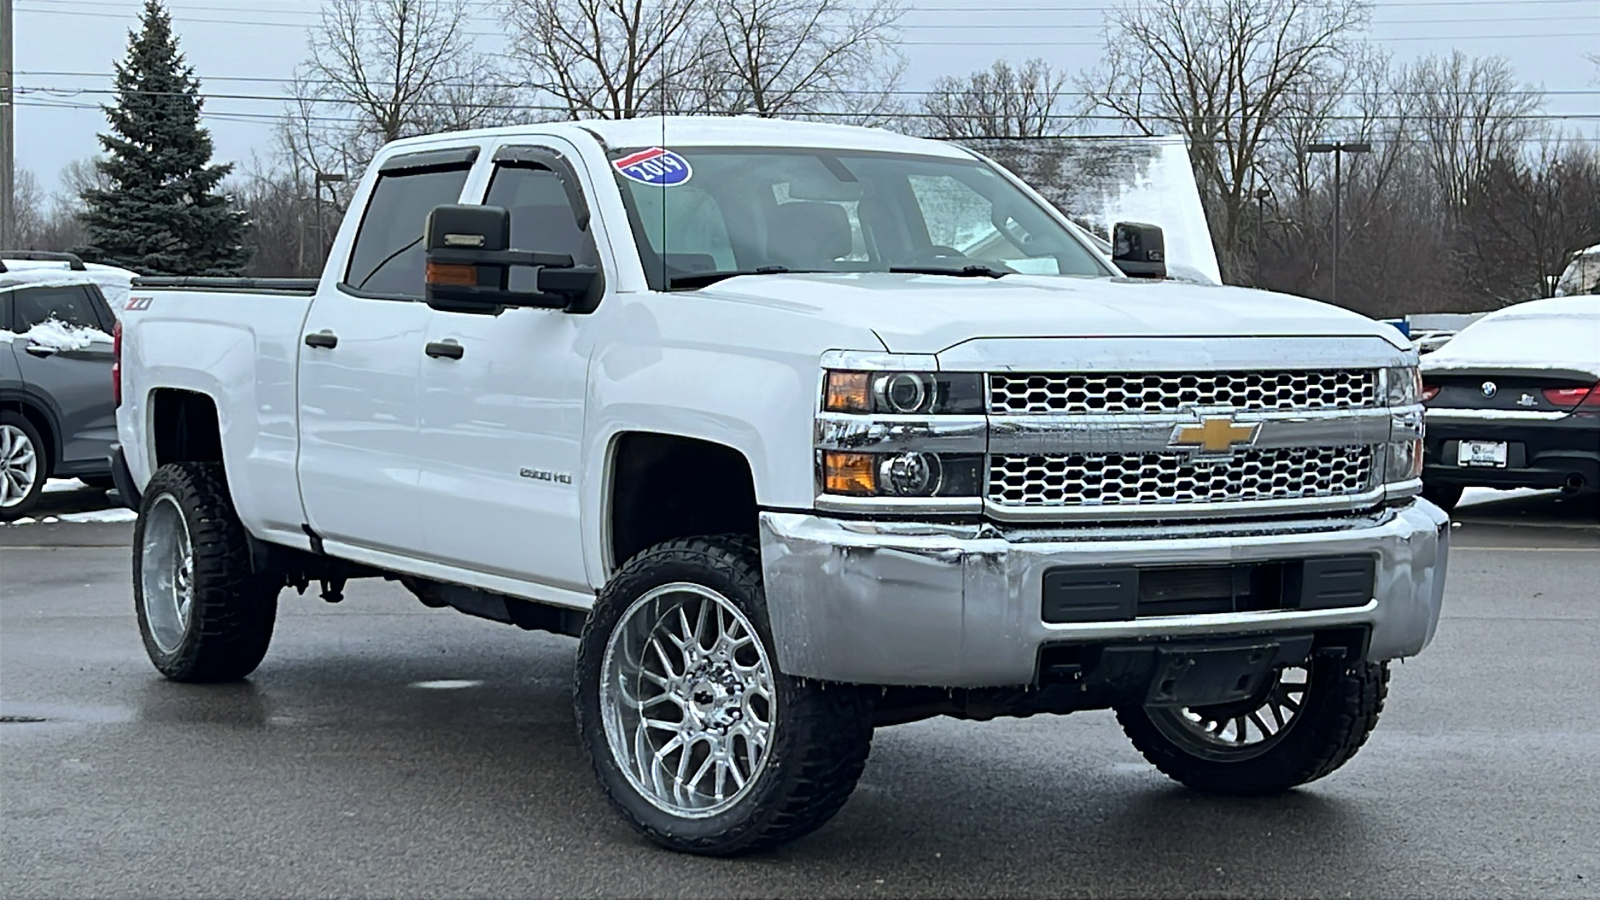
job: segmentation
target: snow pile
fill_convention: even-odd
[[[47,321],[39,323],[20,335],[6,330],[0,330],[0,342],[8,342],[21,338],[31,344],[63,352],[85,350],[96,344],[112,344],[112,337],[100,329],[64,323],[53,317]]]
[[[1600,379],[1600,296],[1575,296],[1525,302],[1487,315],[1463,330],[1444,347],[1424,357],[1422,364],[1424,371],[1457,370],[1491,366],[1504,368],[1565,369],[1591,373]]]

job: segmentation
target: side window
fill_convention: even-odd
[[[525,166],[501,166],[496,169],[486,199],[486,205],[504,207],[511,215],[511,246],[517,250],[570,254],[579,265],[592,265],[597,262],[592,236],[579,229],[576,213],[558,176],[547,168]]]
[[[932,244],[936,247],[949,248],[968,258],[1002,263],[1018,271],[1033,274],[1061,274],[1060,260],[1052,255],[1037,255],[1027,249],[1032,239],[1025,228],[1009,215],[1003,218],[1004,230],[995,226],[994,203],[964,182],[949,176],[909,176],[910,187],[919,207]]]
[[[82,286],[58,286],[54,287],[20,288],[15,293],[15,317],[18,332],[24,332],[36,325],[54,318],[65,324],[102,330],[102,326],[88,292]]]
[[[442,170],[404,171],[380,176],[357,233],[345,282],[349,287],[359,291],[387,296],[421,299],[423,295],[425,253],[422,242],[427,215],[437,206],[459,202],[471,166],[461,166]]]
[[[2,291],[0,295],[0,331],[18,331],[14,326],[13,315],[13,295],[11,291]]]

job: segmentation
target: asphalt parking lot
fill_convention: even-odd
[[[671,856],[642,842],[603,804],[574,737],[567,681],[574,642],[424,608],[392,584],[357,582],[339,606],[285,592],[273,651],[248,683],[203,687],[165,683],[147,663],[138,639],[128,581],[128,524],[61,520],[104,504],[94,491],[61,491],[50,495],[31,525],[0,528],[0,894],[9,897],[154,896],[1018,896],[1237,895],[1258,896],[1600,896],[1600,506],[1551,494],[1486,500],[1460,510],[1445,616],[1430,650],[1394,668],[1388,708],[1367,747],[1341,772],[1281,799],[1210,799],[1171,785],[1141,761],[1107,713],[975,723],[936,720],[879,731],[862,785],[835,821],[807,840],[739,861]]]

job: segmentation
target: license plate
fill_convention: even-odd
[[[1507,443],[1502,441],[1474,441],[1464,440],[1459,443],[1458,452],[1458,465],[1465,467],[1507,467]]]

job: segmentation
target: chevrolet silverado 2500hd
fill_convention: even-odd
[[[545,125],[409,139],[384,148],[363,177],[319,281],[148,280],[132,291],[118,335],[120,484],[140,510],[134,554],[135,601],[144,643],[157,669],[180,682],[244,677],[264,658],[281,588],[314,584],[333,600],[349,577],[393,577],[426,604],[578,637],[574,698],[581,738],[609,801],[640,832],[675,850],[725,855],[794,838],[822,825],[846,800],[863,768],[874,727],[945,715],[977,719],[1109,708],[1155,767],[1197,790],[1273,794],[1328,774],[1350,759],[1377,722],[1391,660],[1422,651],[1437,626],[1446,564],[1447,516],[1418,496],[1422,420],[1415,352],[1391,327],[1306,299],[1162,280],[1158,228],[1118,227],[1114,260],[1015,177],[961,147],[870,130],[745,119],[683,118]]]

